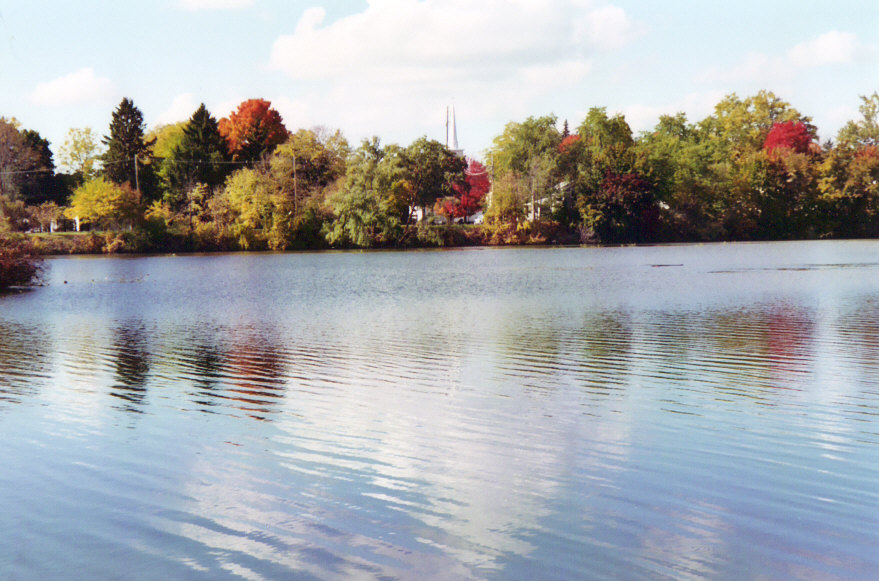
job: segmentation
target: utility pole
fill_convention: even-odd
[[[138,162],[137,154],[135,152],[134,156],[134,160],[135,180],[135,187],[137,192],[139,193],[140,191],[139,185]]]
[[[294,192],[294,218],[298,211],[298,202],[297,179],[297,160],[295,152],[293,155],[293,170]]]

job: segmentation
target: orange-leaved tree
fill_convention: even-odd
[[[234,160],[239,161],[255,161],[272,152],[276,146],[286,141],[289,134],[278,111],[272,108],[269,101],[262,99],[250,99],[242,102],[227,118],[220,119],[218,126],[219,132],[226,141],[228,149]]]

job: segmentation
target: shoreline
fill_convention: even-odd
[[[177,246],[132,248],[112,244],[126,233],[110,232],[83,232],[85,233],[31,234],[27,238],[33,241],[36,255],[44,259],[62,258],[73,256],[131,256],[212,255],[238,253],[258,254],[361,252],[396,252],[442,250],[477,248],[492,249],[499,248],[609,248],[675,246],[696,246],[718,244],[758,244],[771,243],[879,241],[877,238],[815,238],[764,240],[675,240],[634,243],[611,243],[564,241],[528,240],[516,242],[495,242],[472,238],[463,243],[448,243],[438,244],[422,243],[360,247],[352,245],[340,246],[291,247],[283,249],[273,249],[265,247],[197,247]],[[50,237],[56,241],[63,240],[62,244],[44,244],[39,241]]]

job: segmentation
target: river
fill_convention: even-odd
[[[385,252],[350,252],[58,258],[49,261],[45,287],[0,296],[0,574],[2,579],[649,579],[876,579],[879,570],[879,241],[817,241],[606,248],[518,248]]]

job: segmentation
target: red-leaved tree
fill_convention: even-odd
[[[462,192],[460,196],[460,200],[461,216],[466,216],[476,213],[481,207],[484,199],[491,186],[488,172],[485,166],[478,161],[470,159],[466,174],[466,180],[467,186],[466,191]]]
[[[434,211],[449,218],[450,222],[453,218],[466,218],[481,209],[484,198],[491,186],[488,172],[483,164],[475,160],[469,159],[464,184],[454,184],[452,188],[454,195],[439,199],[435,205]]]
[[[813,146],[814,137],[807,125],[802,122],[788,121],[780,123],[774,123],[764,142],[763,148],[770,157],[775,157],[783,151],[787,151],[799,153],[808,153]]]
[[[218,130],[226,141],[230,153],[236,161],[254,161],[269,153],[278,145],[286,141],[289,134],[279,113],[271,107],[271,103],[263,99],[250,99],[241,103],[236,111],[232,112],[228,118],[221,119],[218,124]]]

